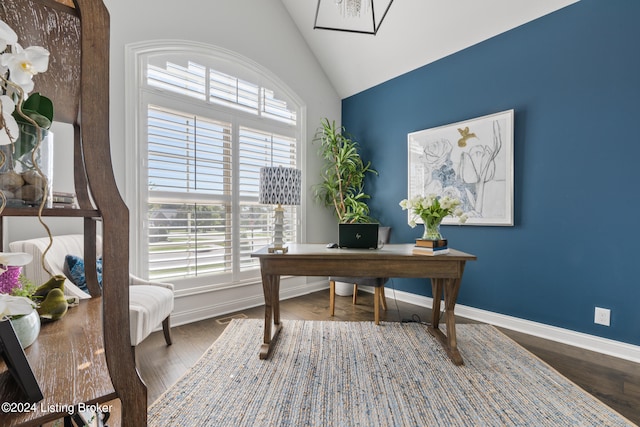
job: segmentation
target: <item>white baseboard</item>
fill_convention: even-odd
[[[455,311],[456,315],[561,343],[635,362],[640,364],[640,346],[633,345],[514,317],[457,304]],[[176,304],[171,323],[176,326],[244,310],[265,304],[261,284],[254,283],[239,287],[202,293],[180,292],[176,297]],[[328,281],[320,279],[303,284],[300,280],[289,280],[285,278],[281,283],[280,298],[284,300],[318,291],[328,287]],[[387,288],[387,296],[408,303],[428,308],[432,307],[432,298]],[[364,291],[372,292],[372,288],[360,287]]]
[[[227,289],[216,290],[202,293],[196,292],[183,291],[176,294],[174,311],[171,315],[171,324],[177,326],[228,314],[259,306],[264,304],[264,297],[262,285],[258,283]],[[289,280],[285,278],[281,280],[280,293],[280,298],[284,300],[322,290],[328,287],[327,279],[304,283],[298,280]]]
[[[455,315],[501,327],[511,330],[592,351],[631,361],[640,364],[640,346],[630,344],[591,335],[557,327],[475,308],[456,304]],[[387,289],[387,296],[396,298],[397,300],[428,308],[432,307],[432,298],[395,290]]]

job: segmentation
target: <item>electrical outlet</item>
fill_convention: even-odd
[[[594,323],[606,326],[610,326],[610,309],[601,308],[599,307],[595,307],[595,312]]]

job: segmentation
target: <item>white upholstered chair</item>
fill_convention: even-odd
[[[135,346],[143,340],[157,327],[162,323],[164,335],[167,344],[171,345],[170,322],[170,315],[174,307],[174,288],[172,284],[144,280],[130,274],[129,290],[130,326],[131,345]],[[52,245],[44,259],[45,267],[54,275],[65,275],[64,263],[66,255],[72,255],[82,258],[84,254],[84,236],[80,234],[54,236]],[[25,252],[30,254],[34,257],[31,263],[23,267],[23,274],[37,286],[44,284],[51,276],[43,267],[41,261],[42,254],[49,244],[49,237],[10,242],[9,246],[12,252]],[[64,291],[66,295],[78,297],[83,299],[92,297],[67,278],[65,282]],[[96,242],[96,255],[101,257],[102,249],[101,238],[97,235]]]

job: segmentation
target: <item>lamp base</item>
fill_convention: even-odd
[[[268,253],[284,253],[282,254],[288,253],[288,247],[286,246],[277,246],[273,245],[275,246],[269,246],[268,249]]]
[[[274,211],[274,237],[273,244],[268,247],[268,253],[287,253],[289,248],[285,246],[283,238],[284,234],[283,224],[284,222],[284,209],[281,204],[278,204]]]

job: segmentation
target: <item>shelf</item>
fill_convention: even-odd
[[[86,209],[64,208],[50,208],[48,209],[43,209],[42,216],[45,217],[68,217],[91,218],[99,218],[100,214],[98,210],[92,209],[90,210]],[[0,217],[4,216],[19,217],[31,217],[38,216],[38,208],[34,207],[25,207],[17,208],[7,207],[0,213]]]
[[[67,415],[69,408],[73,408],[80,402],[91,404],[108,401],[117,397],[106,365],[102,329],[102,302],[100,297],[80,301],[79,306],[70,308],[65,316],[60,320],[42,324],[41,332],[35,342],[25,350],[25,354],[43,393],[44,399],[33,406],[33,410],[18,412],[0,412],[0,425],[5,426],[13,425],[38,426],[46,422],[55,420]],[[0,358],[0,402],[23,402],[23,398],[9,374],[4,363]]]

